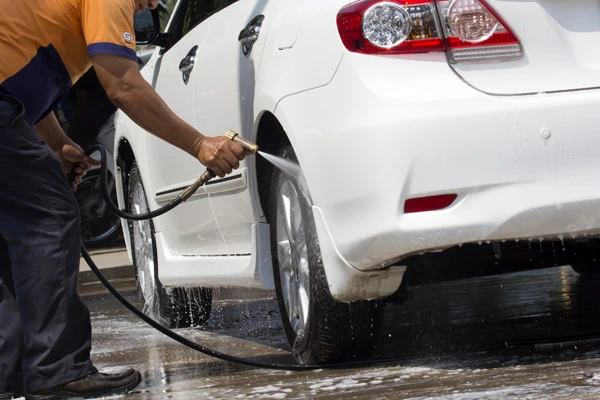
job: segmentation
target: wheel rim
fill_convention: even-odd
[[[277,226],[276,234],[281,294],[283,299],[290,324],[293,330],[297,335],[305,329],[308,317],[310,300],[309,295],[310,291],[307,242],[304,227],[304,218],[297,190],[289,180],[285,180],[280,187],[277,204]]]
[[[136,268],[138,285],[142,301],[142,311],[157,322],[159,319],[159,304],[158,293],[155,276],[155,264],[152,231],[151,225],[149,220],[132,222],[133,250],[135,257],[135,264]],[[143,188],[140,182],[135,182],[131,191],[131,212],[138,214],[146,213],[149,211]]]

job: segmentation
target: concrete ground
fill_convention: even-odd
[[[386,364],[366,364],[347,369],[322,369],[296,372],[249,367],[219,360],[189,349],[153,329],[135,317],[107,293],[90,271],[82,267],[80,291],[91,311],[94,343],[92,358],[99,369],[106,371],[127,367],[139,368],[144,378],[138,388],[124,398],[133,400],[166,399],[438,399],[465,400],[498,399],[600,399],[600,281],[581,278],[568,267],[554,268],[417,286],[411,289],[413,295],[404,305],[390,303],[386,309],[385,326],[378,338],[378,347],[373,358]],[[216,289],[212,316],[205,327],[177,330],[180,334],[195,342],[226,353],[268,363],[293,364],[280,321],[276,302],[272,292]],[[133,302],[137,301],[132,269],[124,249],[96,250],[93,256],[114,285]]]
[[[94,261],[100,269],[119,267],[122,266],[130,266],[131,264],[125,247],[113,247],[109,248],[88,250],[89,254],[92,256]],[[83,257],[80,260],[80,271],[91,271]]]

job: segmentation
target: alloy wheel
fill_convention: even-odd
[[[310,283],[308,253],[303,214],[298,193],[293,183],[286,179],[279,188],[277,207],[277,247],[281,288],[287,314],[292,328],[297,335],[305,329],[309,313],[310,294]]]
[[[152,226],[149,220],[143,221],[135,221],[131,222],[132,243],[139,291],[142,304],[142,311],[151,318],[156,321],[160,321],[160,306],[159,291],[155,274],[155,263]],[[142,184],[140,179],[135,179],[139,177],[139,172],[132,174],[132,179],[130,187],[130,209],[133,213],[140,214],[148,213],[149,209]]]

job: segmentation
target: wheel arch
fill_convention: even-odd
[[[270,154],[275,154],[283,147],[291,143],[285,130],[275,115],[269,112],[264,112],[260,119],[257,130],[256,139],[256,143],[259,147],[261,151]],[[274,166],[263,157],[257,155],[256,162],[256,176],[259,199],[263,214],[268,222],[268,215],[271,187],[271,180],[274,170]]]
[[[116,154],[115,161],[117,169],[115,175],[117,194],[119,205],[121,209],[126,208],[126,200],[128,195],[129,173],[132,166],[136,159],[131,145],[127,139],[121,137],[116,148]],[[122,229],[129,258],[133,262],[133,258],[131,248],[131,238],[127,222],[122,219]]]
[[[117,148],[117,156],[115,161],[117,165],[121,172],[121,175],[127,175],[129,170],[131,166],[135,160],[135,156],[131,145],[127,139],[123,138],[119,141]]]
[[[325,275],[331,294],[336,301],[351,302],[376,299],[388,296],[397,290],[402,280],[405,270],[405,266],[367,272],[359,271],[349,264],[339,253],[332,238],[320,208],[313,205],[313,209],[325,271]],[[257,130],[256,141],[261,151],[271,154],[277,154],[284,146],[289,145],[296,151],[294,132],[288,132],[280,121],[277,116],[269,112],[264,112],[260,119]],[[263,157],[258,156],[256,160],[256,177],[262,213],[269,224],[270,207],[271,179],[273,175],[274,166]],[[261,270],[261,274],[266,273],[272,274],[272,267],[269,265],[270,271]],[[303,155],[296,153],[297,157],[301,159]]]
[[[270,289],[274,289],[274,277],[272,264],[270,261],[271,238],[269,225],[272,221],[270,221],[270,203],[271,183],[274,170],[274,166],[263,157],[257,155],[255,161],[255,177],[256,191],[257,195],[254,201],[258,203],[255,207],[259,221],[266,221],[267,224],[261,223],[267,228],[259,230],[261,237],[257,242],[266,243],[264,250],[267,251],[269,262],[259,262],[257,266],[258,272],[264,285]],[[283,127],[275,115],[265,110],[260,116],[257,124],[255,140],[261,151],[270,154],[276,154],[284,145],[291,143]],[[258,252],[260,249],[254,249]]]

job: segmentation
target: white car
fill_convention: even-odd
[[[177,114],[206,135],[217,136],[230,129],[258,145],[263,152],[292,162],[298,169],[290,174],[259,155],[247,157],[229,177],[213,179],[185,203],[153,221],[130,223],[125,231],[146,312],[172,327],[200,324],[210,316],[211,287],[237,286],[275,289],[287,337],[298,361],[326,363],[370,356],[386,299],[399,289],[410,259],[472,243],[489,244],[499,258],[515,242],[561,241],[590,247],[589,239],[600,235],[600,117],[600,2],[596,0],[559,1],[453,0],[220,0],[180,0],[176,5],[166,30],[158,36],[151,23],[138,33],[158,46],[142,73]],[[175,198],[205,170],[195,159],[146,132],[120,114],[115,144],[120,206],[135,211],[154,210]],[[576,270],[594,274],[597,262],[578,259]]]

